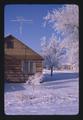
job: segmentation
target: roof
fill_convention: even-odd
[[[27,48],[25,49],[29,49],[37,56],[42,60],[43,60],[43,57],[36,52],[31,48],[18,39],[12,35],[11,34],[9,35],[8,36],[4,38],[5,42],[9,40],[13,40],[14,39],[18,41],[24,46]]]

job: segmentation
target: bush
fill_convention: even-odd
[[[43,74],[39,73],[34,74],[36,75],[29,76],[29,78],[27,82],[29,83],[27,84],[35,85],[39,85],[43,80]]]

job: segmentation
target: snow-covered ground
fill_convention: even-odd
[[[30,85],[27,83],[5,83],[4,100],[4,106],[5,106],[4,110],[5,114],[10,115],[75,115],[79,113],[79,77],[78,73],[65,72],[54,72],[53,76],[51,78],[50,73],[51,72],[46,72],[44,71],[44,79],[42,83],[38,85]]]

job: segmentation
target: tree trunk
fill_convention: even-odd
[[[53,67],[51,67],[51,77],[53,74]]]

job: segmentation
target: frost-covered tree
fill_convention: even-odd
[[[66,57],[68,57],[68,62],[73,65],[74,68],[78,67],[79,49],[79,10],[78,6],[74,4],[70,5],[66,4],[68,5],[62,5],[61,8],[55,9],[51,11],[49,11],[47,15],[44,18],[44,26],[48,25],[48,23],[50,24],[52,29],[56,32],[59,32],[61,36],[61,39],[63,39],[61,43],[61,46],[64,46],[68,49],[68,53]]]
[[[63,48],[59,47],[59,43],[55,35],[53,34],[50,39],[50,40],[47,41],[45,36],[44,38],[43,36],[41,44],[42,50],[42,54],[44,58],[44,63],[46,67],[50,68],[51,72],[51,77],[53,73],[53,67],[58,67],[59,66],[61,61],[61,56],[62,58],[65,54],[64,50],[65,51]]]

